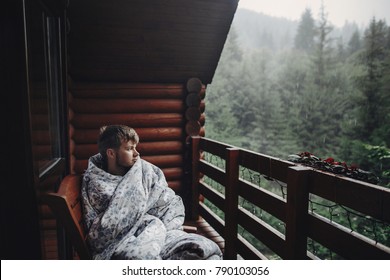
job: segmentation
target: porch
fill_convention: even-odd
[[[209,236],[223,247],[224,259],[390,259],[390,190],[368,183],[298,165],[273,157],[237,148],[202,137],[192,137],[193,206],[193,218],[202,217],[200,231]]]
[[[160,167],[166,176],[169,186],[184,199],[188,211],[187,224],[197,226],[198,232],[216,241],[223,250],[225,259],[313,259],[318,258],[389,259],[390,190],[381,187],[299,166],[289,162],[237,148],[205,138],[205,97],[208,84],[212,81],[237,5],[238,0],[186,1],[119,1],[116,6],[105,1],[20,0],[9,1],[10,12],[6,18],[8,31],[3,33],[4,41],[9,43],[7,59],[9,83],[5,87],[5,107],[12,110],[8,114],[6,124],[7,140],[5,176],[2,210],[2,253],[5,258],[44,259],[77,258],[67,235],[50,210],[41,200],[42,194],[55,191],[65,176],[84,173],[88,158],[97,152],[96,138],[101,125],[120,123],[134,127],[140,135],[141,142],[139,146],[142,157]],[[356,221],[362,218],[367,219],[363,226]]]

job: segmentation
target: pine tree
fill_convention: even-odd
[[[315,48],[314,54],[312,57],[313,59],[315,83],[320,87],[324,87],[324,80],[326,72],[332,62],[331,59],[332,48],[331,46],[332,40],[329,36],[333,29],[333,28],[328,22],[327,13],[325,12],[325,8],[322,3],[320,10],[318,26],[316,29],[315,43],[314,50]]]
[[[301,50],[307,52],[313,51],[312,50],[314,46],[315,26],[315,22],[312,16],[311,11],[308,7],[302,15],[298,26],[297,33],[294,40],[294,45],[295,49]]]
[[[359,139],[376,144],[371,142],[376,130],[380,128],[383,123],[383,118],[381,114],[383,104],[380,102],[382,101],[381,94],[382,82],[384,78],[385,64],[385,60],[387,55],[386,44],[388,29],[384,21],[373,18],[369,26],[365,32],[364,41],[365,49],[361,57],[361,61],[366,69],[362,76],[356,78],[358,87],[363,94],[363,98],[360,102],[361,109],[359,121],[363,129],[359,132]]]
[[[356,52],[361,49],[361,43],[360,34],[358,30],[356,30],[353,34],[350,40],[349,39],[348,47],[348,51],[350,55]]]

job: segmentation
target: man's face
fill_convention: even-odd
[[[121,145],[119,149],[115,150],[116,156],[115,162],[118,168],[128,168],[132,167],[139,157],[139,154],[136,149],[137,144],[133,141],[131,140],[128,142],[122,141]]]

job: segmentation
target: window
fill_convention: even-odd
[[[63,94],[63,66],[61,34],[61,25],[60,18],[51,14],[43,7],[38,5],[34,5],[31,10],[29,30],[29,77],[30,85],[29,89],[31,117],[32,143],[33,154],[35,166],[34,170],[40,181],[45,179],[51,172],[56,172],[63,162],[63,139],[61,131],[63,124],[62,120],[64,114],[62,106]]]

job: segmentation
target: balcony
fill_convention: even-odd
[[[207,233],[213,232],[213,237],[223,249],[225,259],[390,259],[390,190],[376,185],[317,170],[265,155],[237,148],[203,137],[191,137],[192,159],[192,217],[195,221],[201,217],[202,223],[207,225]]]

